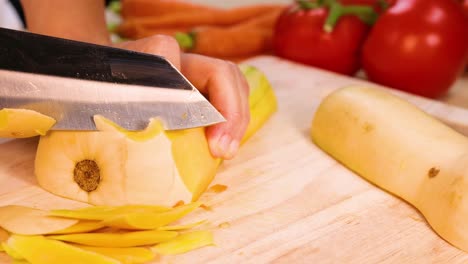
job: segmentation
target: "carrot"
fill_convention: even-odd
[[[240,23],[239,24],[240,27],[256,27],[269,28],[273,28],[275,25],[277,20],[281,14],[283,10],[284,9],[276,9],[269,12],[268,12],[254,18],[249,19]]]
[[[139,24],[133,23],[121,23],[117,28],[117,34],[123,37],[131,39],[136,39],[143,38],[158,34],[170,35],[172,36],[179,32],[188,32],[193,28],[189,27],[173,27],[151,28],[145,27]]]
[[[174,35],[175,33],[182,32],[188,33],[193,27],[146,27],[143,25],[139,24],[132,20],[128,20],[126,23],[122,23],[118,28],[117,33],[123,37],[136,39],[146,37],[157,34],[161,34]],[[271,12],[266,13],[260,16],[255,17],[242,22],[235,25],[237,27],[252,27],[273,28],[279,15],[281,14],[282,10],[278,9]],[[226,27],[227,30],[229,27]]]
[[[215,57],[239,57],[259,54],[269,49],[271,42],[272,30],[261,28],[251,28],[235,27],[227,29],[216,27],[201,27],[189,34],[184,34],[192,39],[191,45],[185,45],[181,44],[181,48],[185,48],[185,51]],[[183,35],[178,35],[177,38],[179,42]]]
[[[176,36],[182,48],[189,52],[201,54],[225,59],[235,57],[246,57],[267,52],[271,50],[273,31],[274,26],[282,10],[275,10],[269,13],[264,14],[229,27],[206,26],[197,28],[188,34],[179,34]]]
[[[171,13],[179,12],[184,13],[192,12],[209,11],[215,11],[219,9],[207,6],[188,2],[184,1],[170,0],[121,0],[121,14],[124,19],[130,17],[159,16]]]
[[[249,6],[226,10],[218,10],[214,11],[210,10],[202,11],[198,12],[182,13],[177,12],[159,16],[147,16],[133,17],[125,19],[123,23],[131,23],[140,25],[146,27],[156,28],[165,27],[190,26],[200,26],[213,25],[224,26],[233,25],[275,10],[283,9],[283,5],[257,5],[253,6]]]

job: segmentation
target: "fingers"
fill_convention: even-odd
[[[227,159],[232,159],[238,150],[240,142],[246,130],[250,119],[250,115],[248,101],[249,88],[247,83],[238,66],[230,62],[216,59],[194,54],[183,54],[181,58],[182,66],[181,72],[203,93],[207,94],[210,101],[217,110],[226,118],[227,122],[221,123],[207,128],[207,136],[211,152],[213,156]]]
[[[211,152],[213,156],[225,159],[232,159],[237,152],[242,138],[247,128],[250,119],[250,115],[248,102],[249,88],[246,80],[236,64],[229,62],[200,55],[192,54],[181,54],[180,48],[177,42],[173,37],[162,35],[157,35],[150,37],[141,39],[117,44],[116,46],[122,48],[162,56],[166,58],[188,78],[201,92],[205,94],[216,109],[226,118],[226,122],[208,127],[206,132]]]
[[[180,56],[181,52],[180,47],[178,43],[173,37],[164,35],[155,35],[153,36],[133,41],[129,41],[121,43],[116,44],[115,46],[121,48],[141,52],[162,56],[172,63],[176,68],[180,70],[181,60]]]

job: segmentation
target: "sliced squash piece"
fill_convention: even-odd
[[[51,193],[74,200],[86,202],[95,205],[110,205],[139,204],[172,206],[181,201],[186,204],[197,200],[213,180],[221,161],[211,155],[205,133],[205,128],[197,128],[172,131],[164,131],[161,121],[156,118],[151,120],[147,128],[142,131],[127,131],[101,116],[97,115],[93,118],[99,131],[88,132],[68,131],[53,131],[40,138],[35,161],[35,173],[40,186]],[[270,85],[264,75],[254,67],[244,67],[244,73],[250,85],[259,87],[251,87],[249,100],[251,115],[251,121],[242,142],[243,143],[259,129],[277,109],[276,99]]]
[[[120,215],[104,220],[103,222],[106,226],[127,229],[156,229],[174,222],[178,220],[191,212],[197,208],[202,204],[199,202],[195,202],[189,204],[176,207],[171,210],[166,212],[156,213],[136,213],[124,214]]]
[[[173,231],[153,230],[147,231],[122,232],[114,233],[84,233],[78,234],[56,235],[47,236],[52,239],[70,242],[83,245],[102,247],[132,247],[149,245],[158,243],[169,240],[177,236],[177,232]]]
[[[172,209],[168,207],[148,205],[125,205],[123,206],[95,206],[72,210],[67,209],[53,210],[50,211],[50,215],[55,216],[86,220],[103,220],[111,218],[120,215],[125,214],[142,212],[151,213],[155,213],[164,212]]]
[[[214,241],[212,232],[204,230],[200,230],[182,234],[168,241],[160,243],[152,247],[152,249],[159,254],[164,255],[169,255],[180,254],[188,252],[202,247],[214,245]]]
[[[78,220],[61,218],[49,216],[47,211],[16,205],[0,206],[0,227],[1,227],[11,233],[25,235],[34,235],[50,233],[70,227],[78,223]]]
[[[118,260],[123,264],[133,264],[146,263],[154,259],[156,255],[153,251],[147,248],[141,247],[116,248],[106,247],[95,247],[79,245],[74,245],[80,248],[87,251],[91,251]]]
[[[468,251],[468,138],[457,132],[403,99],[377,88],[360,87],[356,86],[339,89],[330,94],[321,102],[312,121],[311,134],[313,142],[332,157],[375,185],[401,198],[416,207],[424,216],[432,228],[443,238],[460,249]]]
[[[23,138],[32,137],[40,135],[45,135],[46,133],[56,122],[53,118],[47,116],[32,110],[4,108],[0,110],[0,137],[9,138]]]
[[[8,240],[6,244],[11,248],[17,252],[29,262],[35,264],[61,264],[65,263],[70,264],[81,264],[85,263],[102,264],[119,264],[118,260],[93,252],[82,249],[65,243],[60,241],[48,239],[41,236],[32,236],[12,235]]]

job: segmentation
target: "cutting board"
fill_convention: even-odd
[[[310,126],[313,115],[322,98],[335,89],[354,84],[375,85],[359,79],[346,77],[267,56],[252,59],[247,62],[260,68],[269,78],[278,98],[279,104],[278,112],[241,149],[235,159],[224,162],[213,184],[223,184],[228,186],[227,190],[221,193],[206,192],[201,198],[212,210],[199,209],[183,221],[209,220],[208,227],[214,231],[216,245],[178,256],[160,258],[159,262],[180,263],[397,263],[468,263],[468,255],[447,243],[432,231],[422,216],[414,207],[374,186],[338,163],[315,146],[309,138]],[[53,196],[37,187],[33,174],[33,163],[37,139],[7,141],[0,145],[0,205],[13,204],[32,206],[43,209],[84,206],[79,203]],[[461,131],[468,132],[468,111],[438,102],[413,96],[392,90],[396,94],[415,104],[434,116],[441,118]],[[1,255],[0,264],[7,261],[6,256]]]

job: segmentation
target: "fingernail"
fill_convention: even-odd
[[[219,157],[223,157],[229,150],[232,139],[231,138],[229,135],[226,134],[217,139],[213,140],[214,146],[211,148],[217,153],[212,153],[216,156]]]
[[[234,156],[238,150],[239,146],[239,142],[237,140],[233,140],[229,145],[228,151],[225,154],[226,159],[230,159],[234,157]]]

